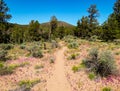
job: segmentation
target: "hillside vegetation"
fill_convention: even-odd
[[[83,17],[77,21],[77,26],[72,25],[63,21],[59,21],[56,16],[52,16],[49,21],[45,23],[41,23],[37,20],[31,20],[29,24],[27,25],[14,24],[7,21],[12,17],[8,13],[9,9],[5,3],[4,0],[0,0],[0,91],[120,91],[120,6],[120,0],[116,0],[116,1],[113,7],[113,11],[103,24],[100,25],[98,21],[97,22],[99,12],[96,5],[92,5],[87,9],[88,15]]]

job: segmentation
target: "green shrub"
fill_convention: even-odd
[[[72,54],[71,57],[71,59],[76,59],[76,55],[74,54]]]
[[[8,67],[14,70],[15,69],[19,67],[24,67],[25,65],[29,65],[29,63],[27,62],[23,62],[20,64],[10,64]]]
[[[96,68],[99,62],[98,61],[98,49],[96,48],[92,48],[89,53],[88,57],[83,60],[83,64],[84,63],[86,67],[93,71],[94,70],[98,69]]]
[[[9,66],[7,66],[2,62],[0,62],[0,75],[7,75],[13,73],[13,67]]]
[[[21,62],[23,63],[19,64],[19,67],[23,67],[30,64],[29,62]]]
[[[4,63],[2,62],[0,62],[0,69],[4,67]]]
[[[41,64],[42,65],[37,65],[36,64],[35,69],[40,69],[45,67]]]
[[[0,47],[1,49],[8,50],[13,49],[15,47],[11,44],[1,44]]]
[[[58,48],[59,46],[59,44],[54,40],[52,40],[51,43],[51,48],[53,49],[54,48]]]
[[[79,67],[77,66],[73,66],[72,68],[73,72],[75,72],[79,71]]]
[[[21,46],[20,44],[20,49],[25,49],[26,47],[26,45],[22,44]]]
[[[38,58],[44,57],[43,56],[42,51],[40,50],[35,50],[32,52],[32,56]]]
[[[4,65],[1,69],[0,67],[0,75],[5,75],[12,74],[13,73],[13,69],[9,67],[5,66]]]
[[[113,74],[117,74],[114,72],[117,72],[114,59],[112,54],[110,53],[112,52],[106,51],[101,51],[103,52],[99,53],[98,49],[92,49],[89,54],[87,58],[84,60],[83,61],[83,62],[88,69],[89,67],[89,70],[95,72],[95,74],[97,74],[103,77],[104,76],[108,76],[112,74],[115,75]]]
[[[101,75],[102,76],[107,76],[112,74],[116,74],[117,70],[116,69],[115,61],[111,52],[109,51],[103,51],[101,54],[100,52],[99,63],[97,70],[97,73]]]
[[[101,90],[104,91],[112,91],[110,87],[105,87]]]
[[[113,42],[117,45],[119,45],[120,43],[120,39],[115,39]]]
[[[120,55],[120,51],[115,53],[116,55]]]
[[[17,68],[18,66],[19,68],[19,64],[12,64],[8,66],[8,68],[13,70]]]
[[[89,40],[89,41],[93,41],[94,42],[98,40],[98,36],[94,35],[95,36],[91,36]]]
[[[79,47],[79,44],[76,42],[72,42],[68,44],[68,48],[72,48],[75,49]]]
[[[95,79],[95,75],[92,71],[91,74],[90,72],[88,76],[89,78],[91,80]]]
[[[29,89],[35,85],[35,84],[40,83],[40,79],[35,79],[37,80],[23,80],[19,82],[19,86],[22,87],[20,86],[24,86]]]
[[[70,55],[71,56],[67,58],[70,60],[72,60],[76,59],[79,54],[76,54],[74,53]]]
[[[0,50],[0,60],[2,61],[6,61],[7,57],[6,59],[7,51],[5,50]]]
[[[22,67],[28,64],[28,62],[24,62],[20,64],[16,64],[4,65],[4,63],[2,62],[0,62],[0,75],[5,75],[12,74],[16,68],[21,67]]]

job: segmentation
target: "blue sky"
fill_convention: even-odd
[[[74,25],[76,25],[77,20],[81,18],[82,16],[86,16],[88,15],[87,10],[90,6],[92,4],[96,4],[97,6],[98,11],[99,9],[100,16],[98,17],[98,21],[101,23],[103,23],[113,11],[113,6],[116,0],[4,0],[7,4],[10,9],[9,13],[12,15],[12,19],[9,21],[13,23],[23,24],[27,24],[32,20],[38,20],[40,23],[47,22],[49,21],[51,16],[55,15],[56,16],[58,20],[64,21]]]

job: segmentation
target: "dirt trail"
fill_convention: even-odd
[[[69,84],[67,80],[65,75],[64,64],[64,52],[66,48],[65,47],[60,50],[56,52],[56,57],[55,66],[55,70],[53,71],[53,75],[48,79],[47,84],[47,91],[71,91],[70,85]]]

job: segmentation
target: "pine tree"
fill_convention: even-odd
[[[92,5],[88,8],[87,12],[88,10],[89,16],[88,14],[89,22],[89,32],[92,33],[95,29],[98,24],[97,19],[96,19],[98,16],[99,15],[96,5]],[[91,33],[90,36],[92,35]]]
[[[6,2],[5,4],[4,0],[0,0],[0,23],[6,23],[8,19],[9,20],[11,17],[11,15],[9,14],[6,13],[9,11],[9,7],[8,9]]]

